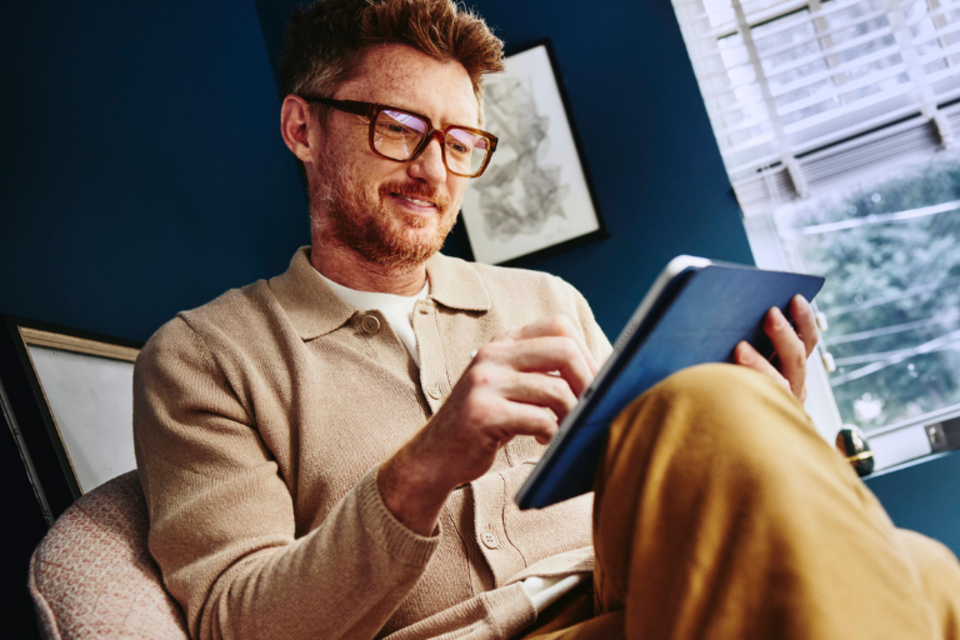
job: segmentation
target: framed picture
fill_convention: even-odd
[[[135,468],[132,432],[132,380],[133,364],[141,347],[141,343],[11,316],[3,315],[0,330],[0,404],[6,424],[17,447],[45,518],[50,523],[81,495],[115,476]]]
[[[505,73],[486,77],[484,83],[484,128],[499,137],[498,147],[485,173],[467,185],[461,213],[473,258],[478,262],[509,265],[525,263],[607,235],[573,121],[550,41],[545,39],[508,56]]]

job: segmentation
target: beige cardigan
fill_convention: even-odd
[[[203,307],[182,313],[155,333],[140,355],[135,368],[134,413],[136,455],[150,514],[150,548],[171,594],[183,605],[193,637],[311,639],[508,638],[535,620],[535,609],[519,581],[531,575],[552,576],[592,570],[590,495],[540,511],[520,512],[511,499],[543,449],[528,437],[517,438],[502,449],[491,473],[454,493],[442,512],[438,535],[422,538],[397,521],[384,507],[376,483],[376,466],[412,435],[437,410],[469,362],[471,353],[502,331],[550,314],[566,314],[582,332],[590,349],[601,362],[611,349],[582,297],[570,285],[551,275],[472,264],[439,255],[427,262],[430,296],[416,304],[413,322],[421,359],[420,370],[379,312],[360,313],[344,304],[313,272],[307,247],[300,249],[284,275],[229,292]]]

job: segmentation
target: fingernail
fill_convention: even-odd
[[[736,359],[742,364],[749,364],[751,360],[752,355],[749,349],[745,348],[746,342],[740,342],[736,348]]]
[[[786,322],[785,317],[780,309],[774,306],[773,311],[774,324],[775,328],[782,328]]]

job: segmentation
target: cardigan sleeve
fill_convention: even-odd
[[[183,606],[193,638],[373,638],[421,577],[439,543],[439,536],[422,537],[405,528],[383,505],[373,468],[339,501],[320,526],[297,540],[292,497],[255,425],[201,338],[180,316],[163,327],[146,345],[136,363],[134,379],[134,431],[137,460],[150,517],[149,549],[161,569],[167,589]]]
[[[579,323],[584,333],[584,338],[588,348],[594,356],[598,365],[602,366],[612,352],[612,346],[607,337],[596,321],[595,317],[587,301],[579,291],[568,283],[564,282],[571,292],[573,297]]]

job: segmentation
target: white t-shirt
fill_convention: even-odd
[[[357,291],[335,282],[317,272],[320,277],[344,302],[360,311],[379,310],[402,341],[416,364],[420,366],[419,355],[412,323],[412,318],[414,307],[417,301],[426,298],[429,292],[429,282],[425,283],[420,292],[413,296],[403,296],[378,292]]]

